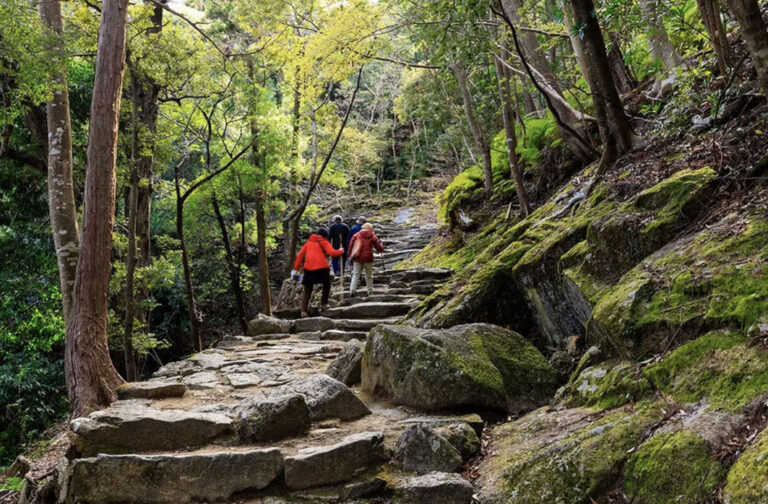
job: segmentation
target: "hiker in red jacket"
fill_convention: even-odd
[[[360,231],[355,234],[350,241],[349,250],[350,259],[353,263],[353,271],[350,289],[350,297],[354,297],[359,283],[361,274],[364,269],[365,272],[366,287],[369,297],[373,292],[373,273],[374,247],[379,253],[384,251],[382,243],[373,231],[373,226],[369,223],[364,223]]]
[[[328,257],[340,257],[343,253],[343,249],[334,249],[328,239],[330,233],[324,228],[319,228],[315,233],[310,235],[307,241],[301,249],[296,259],[292,278],[297,271],[304,270],[302,281],[304,288],[301,304],[301,317],[308,317],[309,305],[314,285],[318,283],[322,284],[321,310],[327,310],[331,285]]]

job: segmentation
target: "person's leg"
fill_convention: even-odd
[[[330,275],[328,275],[324,280],[322,284],[321,303],[321,309],[323,310],[327,309],[331,287]]]
[[[366,287],[368,295],[371,296],[373,293],[373,262],[364,263],[365,269]]]
[[[304,284],[303,288],[304,288],[302,295],[301,306],[301,315],[305,318],[308,314],[309,304],[311,297],[313,288],[313,284]]]
[[[362,269],[362,264],[357,262],[353,262],[353,269],[351,282],[350,287],[350,295],[354,297],[359,282]]]
[[[340,271],[340,267],[339,258],[335,257],[333,258],[332,259],[332,265],[335,276],[339,276]]]

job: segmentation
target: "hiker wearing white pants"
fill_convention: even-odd
[[[382,253],[384,249],[379,239],[373,232],[373,227],[369,222],[362,225],[362,230],[354,235],[351,239],[349,249],[350,251],[349,256],[353,264],[352,278],[350,288],[350,297],[354,297],[360,281],[361,272],[365,271],[366,285],[367,292],[370,297],[373,293],[373,271],[374,249]]]

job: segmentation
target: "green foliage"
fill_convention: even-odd
[[[542,118],[529,118],[524,120],[524,126],[516,125],[518,140],[517,152],[521,160],[527,167],[531,167],[535,166],[539,158],[539,152],[545,147],[557,147],[562,145],[558,132],[556,123],[549,112]]]
[[[439,206],[438,215],[439,220],[444,223],[448,223],[450,213],[460,205],[469,200],[477,198],[482,192],[484,176],[482,168],[476,165],[473,165],[457,175],[438,198],[438,202]]]

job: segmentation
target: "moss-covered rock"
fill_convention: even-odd
[[[725,501],[729,504],[748,504],[768,502],[768,452],[768,434],[764,431],[760,436],[757,442],[748,448],[744,452],[736,461],[728,473],[727,480],[724,490]]]
[[[647,427],[660,419],[663,415],[661,406],[653,403],[640,403],[631,411],[620,409],[600,415],[593,410],[582,408],[548,411],[540,409],[517,421],[499,426],[492,431],[489,453],[479,468],[481,476],[476,485],[479,489],[480,501],[484,504],[548,503],[557,504],[573,504],[588,503],[608,493],[621,474],[622,466],[629,456],[628,452],[640,442]]]
[[[723,466],[714,458],[707,441],[689,430],[680,430],[675,432],[657,434],[640,446],[627,461],[624,471],[626,479],[624,492],[639,504],[698,504],[705,501],[718,486],[725,472]]]
[[[426,330],[402,326],[382,325],[369,332],[362,364],[362,390],[374,395],[390,398],[399,403],[426,410],[468,407],[481,407],[513,412],[520,412],[542,404],[551,396],[555,387],[555,372],[537,349],[517,333],[490,324],[467,324],[444,330]]]
[[[610,361],[594,366],[590,366],[582,370],[567,386],[566,403],[572,406],[576,405],[593,406],[605,409],[621,406],[631,401],[637,401],[645,396],[654,389],[647,378],[641,373],[640,366],[634,363],[626,361],[615,362]]]

